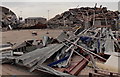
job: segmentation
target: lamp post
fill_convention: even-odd
[[[49,19],[49,9],[48,11],[48,21]]]

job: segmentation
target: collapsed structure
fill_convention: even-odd
[[[84,29],[79,26],[75,31],[63,31],[58,37],[54,38],[46,36],[43,37],[43,39],[39,40],[38,39],[34,40],[27,40],[20,44],[16,44],[8,43],[12,46],[10,47],[7,45],[1,46],[4,48],[0,49],[5,52],[1,52],[2,56],[1,58],[0,56],[1,62],[2,64],[7,63],[18,64],[16,65],[24,66],[30,68],[29,71],[32,72],[35,70],[41,71],[53,75],[60,76],[64,76],[68,75],[77,76],[82,75],[87,69],[87,74],[85,75],[88,75],[92,77],[97,76],[113,76],[120,77],[120,72],[119,74],[120,69],[118,63],[120,59],[120,36],[119,32],[115,31],[116,32],[112,31],[112,25],[114,25],[113,19],[118,19],[118,12],[107,11],[107,9],[102,7],[98,8],[94,7],[96,8],[88,8],[72,9],[67,13],[69,14],[64,13],[62,13],[66,15],[65,19],[68,20],[68,18],[72,16],[74,20],[72,20],[75,24],[84,25]],[[55,19],[55,20],[54,24],[58,24],[60,23],[55,23],[60,21],[65,17],[58,16],[59,20]],[[79,16],[76,17],[76,16],[79,12]],[[82,22],[77,22],[78,20]],[[73,24],[72,22],[71,25]]]
[[[1,17],[0,15],[1,19],[0,17],[1,27],[0,25],[1,29],[3,28],[4,29],[12,29],[17,27],[17,25],[19,22],[15,13],[9,9],[5,7],[1,6],[0,7],[0,13]]]
[[[81,28],[78,29],[74,32],[70,31],[66,32],[62,32],[57,38],[51,38],[47,36],[44,36],[42,40],[28,40],[20,44],[16,44],[12,46],[12,50],[8,45],[4,45],[8,47],[7,48],[3,48],[1,53],[2,53],[1,61],[3,64],[6,63],[13,63],[24,66],[30,68],[30,72],[37,70],[42,71],[48,73],[52,75],[62,76],[71,75],[75,75],[73,76],[81,75],[88,67],[89,69],[87,75],[92,76],[90,75],[94,76],[98,75],[102,76],[106,75],[107,76],[120,76],[119,72],[120,70],[118,63],[119,61],[120,44],[119,35],[113,32],[109,26],[107,27],[102,26],[100,27],[91,27],[87,29],[81,31]],[[111,62],[115,61],[114,62],[114,63]]]
[[[101,24],[99,24],[99,25],[103,24],[102,25],[108,24],[106,25],[111,25],[113,30],[118,29],[118,22],[117,22],[119,18],[119,16],[118,18],[119,12],[117,11],[111,11],[106,8],[108,7],[102,7],[102,4],[100,7],[96,7],[97,5],[96,3],[95,7],[91,8],[92,7],[86,7],[76,8],[70,9],[59,15],[57,15],[53,18],[48,21],[49,27],[54,28],[64,27],[62,26],[67,27],[75,27],[79,26],[83,27],[87,26],[85,27],[89,27],[93,25],[97,25],[98,26],[98,23],[101,22]],[[94,22],[95,20],[95,24]]]

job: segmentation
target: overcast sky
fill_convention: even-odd
[[[101,0],[86,0],[88,1],[82,0],[23,0],[25,1],[21,0],[5,0],[1,2],[3,3],[1,4],[0,5],[1,5],[9,8],[16,13],[17,16],[21,16],[25,18],[30,17],[43,17],[48,18],[48,9],[49,11],[49,18],[51,18],[58,14],[60,14],[64,12],[65,11],[66,11],[71,8],[76,8],[79,4],[79,7],[94,7],[95,3],[99,4],[97,6],[99,7],[101,5],[108,7],[109,10],[118,10],[118,1],[120,0],[105,0],[102,2],[99,1]]]

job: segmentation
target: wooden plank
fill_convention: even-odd
[[[79,62],[78,63],[76,66],[75,65],[73,69],[68,72],[73,75],[78,75],[79,72],[87,65],[87,61],[84,59],[83,59]],[[85,57],[88,59],[90,59],[90,56]]]

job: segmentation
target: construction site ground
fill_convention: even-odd
[[[63,30],[59,30],[47,29],[29,29],[25,30],[13,30],[9,31],[1,32],[2,36],[0,36],[1,39],[2,37],[2,42],[3,44],[7,42],[16,43],[22,42],[26,40],[33,39],[38,39],[38,40],[42,39],[43,36],[49,36],[54,38],[58,36],[62,31]],[[32,35],[33,32],[36,32],[38,34],[36,36]]]

